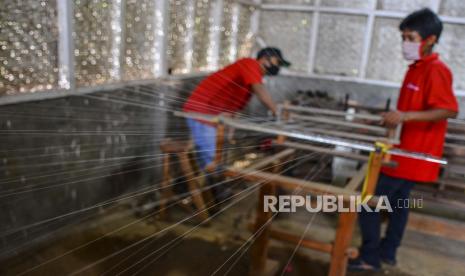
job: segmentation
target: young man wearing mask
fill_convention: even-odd
[[[433,52],[433,47],[438,41],[443,28],[442,23],[438,16],[429,9],[422,9],[407,16],[401,23],[399,27],[403,39],[402,50],[405,59],[412,62],[409,66],[401,88],[397,106],[397,111],[393,111],[383,114],[385,124],[394,127],[403,122],[403,126],[400,143],[397,147],[404,150],[423,153],[438,157],[442,156],[447,124],[447,119],[456,117],[458,110],[457,102],[453,92],[452,83],[452,74],[448,67],[439,59],[439,55]],[[371,213],[363,212],[359,214],[359,221],[362,237],[362,242],[359,258],[349,262],[349,271],[360,271],[379,270],[382,262],[389,265],[396,265],[396,253],[401,241],[408,219],[408,208],[399,207],[397,202],[403,202],[409,198],[410,191],[415,183],[430,183],[436,181],[439,173],[439,165],[433,163],[396,156],[391,159],[399,164],[394,168],[383,168],[378,183],[375,194],[387,196],[393,208],[393,212],[389,214],[389,221],[387,230],[384,238],[380,240],[381,221],[380,214],[375,212]]]
[[[276,112],[276,106],[267,90],[263,84],[263,75],[273,76],[278,75],[281,66],[289,67],[291,63],[284,59],[280,49],[269,47],[260,50],[257,55],[257,59],[249,58],[243,58],[210,75],[200,83],[187,100],[183,108],[183,112],[193,112],[211,115],[232,115],[244,108],[251,98],[254,93],[260,100],[275,116]],[[187,123],[196,148],[199,161],[199,166],[203,169],[213,162],[216,145],[216,130],[214,126],[201,120],[187,119]],[[214,195],[219,193],[213,190]]]

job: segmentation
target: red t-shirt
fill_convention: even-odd
[[[248,102],[251,96],[251,84],[261,84],[263,76],[260,65],[255,59],[249,58],[243,58],[209,76],[200,83],[188,99],[184,105],[183,110],[187,112],[196,112],[205,114],[216,115],[223,112],[233,113],[243,108]]]
[[[405,77],[400,93],[397,108],[400,111],[423,111],[433,109],[445,109],[458,112],[458,104],[453,92],[452,84],[453,80],[452,74],[448,67],[439,58],[438,54],[434,53],[410,65]],[[447,126],[447,119],[435,122],[404,122],[402,130],[399,148],[409,151],[429,154],[437,157],[441,157],[443,153],[443,148]],[[419,182],[433,182],[437,180],[440,166],[434,163],[397,156],[392,156],[392,160],[398,163],[397,168],[383,168],[382,172],[390,176],[406,179]]]

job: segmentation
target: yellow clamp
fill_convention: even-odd
[[[370,176],[373,162],[375,154],[382,152],[384,155],[388,152],[391,147],[392,146],[381,142],[376,142],[375,145],[375,150],[370,153],[369,158],[367,172],[364,180],[361,197],[362,197],[362,202],[366,202],[369,198],[367,198],[367,189],[368,183]]]

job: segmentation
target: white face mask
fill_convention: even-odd
[[[421,58],[420,54],[421,42],[414,42],[404,41],[402,44],[402,51],[404,59],[405,59],[408,61],[415,61],[420,59]]]

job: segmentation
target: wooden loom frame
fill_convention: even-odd
[[[382,149],[377,147],[372,154],[372,162],[363,166],[352,178],[344,188],[335,187],[327,184],[303,180],[279,175],[279,165],[274,167],[272,172],[261,171],[269,165],[274,164],[294,154],[295,149],[308,150],[325,153],[330,153],[331,149],[284,141],[286,137],[278,135],[276,143],[289,148],[266,158],[244,169],[239,169],[228,167],[225,172],[226,176],[239,177],[251,182],[264,182],[260,189],[256,219],[252,227],[254,232],[258,233],[251,249],[251,262],[250,275],[272,275],[277,267],[277,263],[267,259],[270,238],[293,243],[312,249],[331,254],[329,276],[341,276],[346,274],[347,263],[350,256],[354,257],[357,253],[356,249],[350,247],[357,216],[356,212],[339,213],[338,225],[334,242],[330,243],[324,243],[316,240],[304,239],[289,233],[271,229],[272,212],[263,212],[263,201],[264,195],[271,195],[275,193],[277,187],[282,187],[288,189],[294,189],[299,188],[306,192],[314,194],[343,196],[345,202],[352,196],[361,195],[356,190],[361,184],[365,177],[367,171],[370,171],[366,185],[366,193],[372,196],[375,190],[381,167],[383,163],[390,164],[385,161],[386,155]],[[217,144],[215,160],[212,168],[222,163],[223,148],[225,136],[225,125],[217,123]],[[366,156],[353,154],[349,156],[359,160],[366,160]]]
[[[348,152],[342,152],[330,148],[317,146],[311,144],[286,141],[287,137],[344,146],[348,145],[346,141],[334,139],[329,136],[307,135],[285,130],[275,129],[273,125],[264,125],[243,123],[218,117],[192,113],[174,112],[178,116],[183,116],[209,121],[217,125],[217,143],[215,160],[207,167],[211,170],[222,164],[223,148],[225,136],[225,125],[235,128],[266,133],[277,136],[275,143],[288,149],[259,161],[244,169],[240,169],[229,167],[225,170],[227,176],[241,177],[249,181],[260,182],[266,182],[261,188],[256,220],[251,229],[258,234],[252,247],[251,253],[251,275],[271,275],[277,264],[267,259],[267,255],[269,239],[272,238],[293,243],[300,243],[302,246],[331,254],[331,261],[329,275],[345,275],[348,259],[356,255],[356,249],[350,248],[350,244],[356,219],[356,213],[340,213],[335,240],[331,243],[323,243],[318,241],[306,239],[302,240],[297,236],[285,232],[273,230],[268,222],[272,214],[260,212],[263,202],[263,195],[273,193],[276,187],[299,188],[307,192],[315,194],[323,194],[342,195],[345,199],[349,196],[360,195],[356,190],[360,186],[368,171],[370,172],[365,186],[366,194],[373,194],[376,187],[381,165],[390,166],[396,165],[389,161],[389,153],[427,160],[444,165],[448,164],[446,160],[417,154],[386,149],[383,145],[374,145],[359,143],[351,144],[349,147],[371,152],[371,162],[367,163],[352,178],[344,188],[338,188],[322,183],[317,183],[279,175],[279,165],[275,166],[275,170],[271,172],[262,171],[264,168],[288,157],[293,154],[296,149],[324,153],[361,161],[368,161],[367,156]],[[456,225],[442,221],[417,215],[412,224],[407,226],[416,230],[427,228],[425,233],[445,237],[458,236],[460,240],[465,240],[464,226]],[[285,120],[287,115],[285,111],[280,114]],[[374,197],[369,203],[371,205],[377,201]],[[389,137],[396,133],[390,132]],[[284,126],[282,123],[277,127]]]

